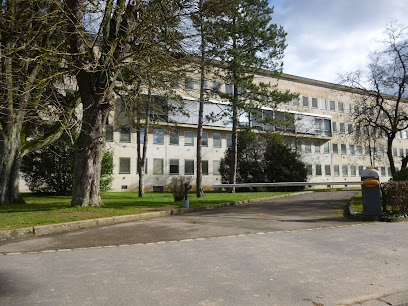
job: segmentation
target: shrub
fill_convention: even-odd
[[[408,168],[405,168],[395,173],[393,180],[396,181],[408,181]]]
[[[179,201],[183,200],[184,196],[185,188],[185,183],[190,184],[190,183],[192,179],[191,177],[177,176],[179,177],[173,177],[169,185],[169,189],[173,196],[175,201]]]
[[[392,181],[383,185],[383,191],[384,189],[383,196],[386,204],[390,206],[393,211],[397,211],[401,213],[408,213],[408,181]]]

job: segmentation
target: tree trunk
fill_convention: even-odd
[[[144,181],[145,173],[147,149],[148,141],[148,130],[150,122],[150,108],[151,102],[152,97],[150,87],[148,93],[148,102],[143,105],[142,103],[142,108],[144,108],[145,121],[144,126],[144,138],[143,147],[141,151],[140,144],[140,127],[139,129],[140,123],[140,113],[138,116],[138,124],[137,145],[138,170],[139,178],[139,188],[138,193],[139,197],[144,197],[145,193]],[[143,99],[142,102],[143,104]]]
[[[11,127],[11,131],[1,131],[0,138],[0,204],[11,203],[24,202],[19,193],[19,183],[20,173],[21,157],[20,140],[21,124],[15,124]]]
[[[388,137],[387,142],[387,156],[389,160],[390,167],[392,176],[394,177],[396,172],[394,160],[392,152],[392,147],[393,141],[395,137],[396,136],[392,137],[392,135]]]
[[[104,145],[105,127],[106,120],[110,108],[105,103],[84,103],[84,113],[82,127],[77,143],[77,149],[78,149],[73,177],[72,201],[71,206],[79,205],[84,207],[87,206],[98,206],[103,205],[100,195],[100,174],[103,143]],[[90,100],[94,101],[91,97]]]
[[[237,140],[238,120],[238,109],[236,105],[233,105],[233,114],[232,121],[233,125],[232,130],[232,141],[231,154],[232,156],[230,170],[230,181],[231,185],[236,183],[237,163]],[[230,193],[235,193],[235,187],[234,187],[230,189]]]

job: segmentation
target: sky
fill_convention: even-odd
[[[406,0],[269,0],[270,4],[274,6],[273,22],[284,27],[287,34],[286,41],[288,45],[285,52],[283,73],[286,73],[328,82],[339,82],[339,75],[354,71],[367,65],[369,53],[380,48],[386,26],[395,21],[400,24],[408,25],[408,4]]]

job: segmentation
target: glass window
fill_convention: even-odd
[[[184,145],[187,146],[193,146],[194,144],[194,132],[192,131],[185,131],[184,134]]]
[[[206,79],[204,79],[204,89],[207,90],[208,88],[208,80]],[[198,89],[202,88],[201,87],[201,79],[198,79]]]
[[[185,175],[194,175],[194,160],[185,160]]]
[[[360,124],[356,124],[355,127],[356,134],[359,135],[361,134]]]
[[[358,168],[358,172],[361,177],[362,171],[363,173],[364,167],[363,166],[359,166]]]
[[[185,90],[192,91],[190,90],[194,90],[194,82],[193,78],[189,77],[186,77],[185,80]]]
[[[220,165],[220,161],[218,160],[214,160],[213,163],[213,175],[220,175],[220,169],[219,171]]]
[[[346,155],[347,153],[346,145],[345,144],[341,144],[341,153],[342,155]]]
[[[365,146],[365,155],[370,155],[370,150],[369,146]]]
[[[312,176],[312,165],[311,164],[307,164],[306,167],[307,174],[308,176]]]
[[[177,159],[170,159],[169,164],[169,173],[172,174],[179,174],[179,160]]]
[[[318,108],[318,102],[317,98],[313,98],[312,96],[312,108]]]
[[[329,165],[325,165],[325,175],[327,176],[331,176],[331,166]]]
[[[131,142],[131,135],[130,128],[122,127],[120,130],[120,142]]]
[[[311,142],[309,141],[305,141],[305,153],[311,153]]]
[[[332,128],[333,132],[337,132],[337,126],[336,122],[332,122]]]
[[[292,140],[287,138],[285,138],[284,141],[286,147],[290,150],[292,150]]]
[[[348,102],[346,102],[346,113],[351,113],[351,104]]]
[[[359,105],[355,104],[354,105],[354,114],[359,114]]]
[[[232,147],[232,134],[226,134],[226,138],[227,148],[228,148]]]
[[[304,107],[309,107],[309,101],[307,96],[303,96],[302,98],[302,102]]]
[[[202,174],[204,175],[208,175],[208,160],[202,160]]]
[[[330,153],[330,146],[329,142],[325,142],[323,145],[323,152],[326,153]]]
[[[395,157],[397,156],[397,148],[393,148],[392,150],[394,158]]]
[[[145,135],[145,128],[141,128],[139,129],[140,131],[140,143],[142,144],[144,143]]]
[[[354,155],[355,151],[354,153],[354,146],[355,145],[351,144],[349,146],[349,155]]]
[[[385,167],[381,167],[381,176],[386,176],[386,172]]]
[[[233,92],[233,88],[232,84],[228,83],[225,83],[225,93],[228,94],[232,94]]]
[[[357,145],[357,155],[361,156],[362,154],[362,146],[361,145]]]
[[[327,106],[326,99],[320,99],[320,104],[321,104],[320,106],[321,110],[327,110]]]
[[[315,141],[314,144],[315,149],[315,153],[320,153],[320,141]]]
[[[214,80],[212,80],[212,89],[215,90],[220,91],[221,86],[221,82]]]
[[[356,166],[350,166],[350,175],[355,177],[356,175]]]
[[[126,157],[122,157],[124,158],[119,158],[119,174],[130,174],[130,158]]]
[[[153,174],[163,174],[163,159],[153,159]]]
[[[392,177],[392,174],[391,169],[392,168],[388,167],[388,176],[391,177]]]
[[[330,103],[330,109],[331,111],[335,111],[335,101],[331,100]]]
[[[338,110],[339,112],[343,112],[344,110],[343,106],[343,102],[340,102],[339,100],[338,105]]]
[[[212,134],[213,140],[213,147],[217,148],[221,148],[221,134],[219,133],[214,133]]]
[[[204,147],[208,147],[208,133],[206,132],[202,132],[202,146]]]
[[[172,145],[179,145],[179,131],[177,130],[170,130],[169,133],[169,144]]]
[[[340,133],[345,133],[345,124],[344,123],[340,123]]]
[[[399,156],[402,157],[404,156],[404,150],[400,148],[399,151]]]
[[[343,165],[342,168],[342,175],[343,177],[347,177],[348,175],[348,167],[347,165]]]
[[[340,175],[339,172],[339,165],[334,165],[334,176],[338,176],[337,177]]]
[[[301,140],[295,140],[296,150],[296,151],[301,152],[302,152],[302,144]]]
[[[334,144],[332,145],[333,149],[333,154],[338,154],[338,144]]]
[[[316,175],[317,176],[321,176],[322,174],[322,170],[321,165],[315,165]]]
[[[107,125],[106,128],[106,138],[105,136],[106,142],[112,142],[113,140],[113,125]]]
[[[153,134],[153,144],[164,144],[164,130],[162,129],[154,129]]]
[[[353,124],[348,124],[348,134],[353,134]]]
[[[293,105],[295,106],[299,106],[299,98],[294,98],[292,101]]]

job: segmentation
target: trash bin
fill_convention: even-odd
[[[374,216],[379,216],[382,214],[381,207],[381,200],[380,183],[379,172],[372,168],[368,168],[363,171],[361,175],[361,179],[363,182],[362,189],[363,211],[363,215]]]

